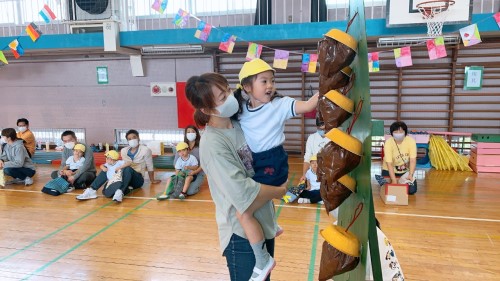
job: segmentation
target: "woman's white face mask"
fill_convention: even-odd
[[[405,138],[405,134],[404,132],[402,133],[395,133],[394,131],[393,136],[396,141],[401,141]]]
[[[188,140],[189,141],[195,141],[196,139],[196,135],[197,137],[196,133],[188,133],[187,132],[186,137]]]
[[[220,105],[215,108],[219,113],[220,114],[210,114],[214,116],[215,116],[228,118],[232,116],[238,111],[239,107],[239,105],[237,100],[234,96],[233,94],[229,94],[223,104]]]

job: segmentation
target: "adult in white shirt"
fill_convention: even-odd
[[[324,131],[325,127],[324,122],[320,122],[319,118],[316,118],[317,132],[309,136],[306,143],[306,148],[304,156],[303,171],[302,177],[299,180],[299,182],[306,180],[306,174],[310,167],[310,160],[312,156],[318,154],[321,149],[328,143],[329,139],[325,137],[325,133]]]

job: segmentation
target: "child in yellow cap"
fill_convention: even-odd
[[[112,180],[117,172],[131,165],[131,162],[126,162],[120,159],[119,161],[120,155],[116,150],[111,150],[105,153],[106,159],[106,163],[100,166],[101,171],[96,178],[91,184],[90,187],[85,189],[83,193],[77,196],[76,199],[80,200],[84,200],[93,199],[97,198],[97,190],[107,182]],[[113,196],[113,201],[122,202],[125,192],[121,189],[117,189]],[[122,186],[122,188],[128,189],[128,186]]]
[[[73,156],[68,157],[65,163],[65,166],[61,172],[60,177],[64,178],[67,181],[69,177],[75,174],[78,169],[82,167],[85,161],[85,157],[83,157],[84,154],[86,149],[84,145],[82,144],[76,144],[73,149]],[[74,187],[70,186],[68,192],[74,191]]]
[[[197,175],[193,172],[198,169],[199,165],[198,161],[195,156],[191,155],[189,152],[189,145],[185,142],[180,142],[176,145],[176,149],[179,156],[174,166],[176,171],[174,176],[178,176],[181,171],[187,174],[184,184],[183,189],[178,198],[182,200],[186,198],[188,189],[190,184],[196,179]],[[159,200],[170,199],[169,191],[169,187],[172,177],[167,179],[167,187],[164,193],[157,198]]]
[[[307,101],[298,101],[290,97],[280,95],[276,92],[274,70],[271,66],[261,59],[254,59],[243,64],[239,74],[240,83],[234,93],[239,102],[240,108],[238,117],[247,142],[252,152],[254,175],[253,179],[259,183],[276,186],[280,186],[288,180],[288,156],[283,147],[285,137],[284,130],[286,121],[300,114],[310,112],[316,108],[318,101],[318,92]],[[271,267],[273,260],[262,245],[264,241],[263,231],[257,220],[253,217],[253,213],[247,211],[238,218],[250,242],[256,258],[256,265],[251,280],[264,280],[267,269]],[[283,230],[278,226],[277,235]],[[244,91],[248,98],[243,97]]]
[[[307,183],[307,188],[301,192],[299,196],[298,203],[322,203],[322,199],[320,193],[320,182],[317,182],[317,171],[318,165],[317,160],[317,156],[315,153],[310,159],[310,167],[305,176]]]

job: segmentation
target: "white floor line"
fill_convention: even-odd
[[[391,215],[400,216],[419,217],[430,218],[444,219],[459,220],[478,221],[491,222],[495,222],[500,223],[500,220],[494,219],[474,218],[462,217],[442,216],[427,215],[411,214],[400,213],[386,212],[374,212],[377,214]]]
[[[400,213],[388,212],[374,212],[377,214],[390,215],[397,216],[418,217],[427,218],[446,219],[455,220],[478,221],[489,222],[500,223],[499,219],[472,218],[466,217],[441,216],[430,215]],[[307,209],[316,210],[316,205],[309,206],[305,206],[289,205],[283,204],[282,207],[286,208]],[[42,191],[9,189],[1,188],[0,191],[22,192],[29,193],[40,193]],[[185,202],[192,202],[213,203],[213,201],[205,199],[186,199]],[[156,197],[152,197],[126,196],[129,199],[148,200],[152,199],[156,201]],[[79,194],[74,193],[65,193],[64,195],[70,195],[75,196]],[[167,199],[170,200],[180,200],[178,199]],[[103,197],[100,194],[99,197]]]

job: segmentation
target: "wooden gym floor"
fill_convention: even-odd
[[[34,186],[10,185],[0,190],[0,280],[229,280],[225,260],[220,254],[214,210],[206,181],[200,193],[183,201],[157,201],[152,198],[164,190],[165,182],[151,187],[147,182],[143,188],[134,192],[119,205],[103,197],[83,202],[76,201],[74,196],[82,191],[55,197],[39,192],[55,167],[48,165],[38,165]],[[500,280],[500,175],[429,170],[419,172],[419,191],[415,196],[411,196],[409,206],[392,207],[384,205],[378,196],[378,188],[373,180],[375,209],[383,230],[392,242],[407,280]],[[276,242],[277,267],[272,274],[272,280],[317,280],[322,239],[318,231],[331,223],[321,206],[295,203],[283,205],[276,199],[278,219],[285,232]],[[290,157],[290,173],[300,173],[303,159]],[[380,162],[373,161],[372,174],[380,171]],[[165,179],[169,171],[159,171],[157,175]]]

